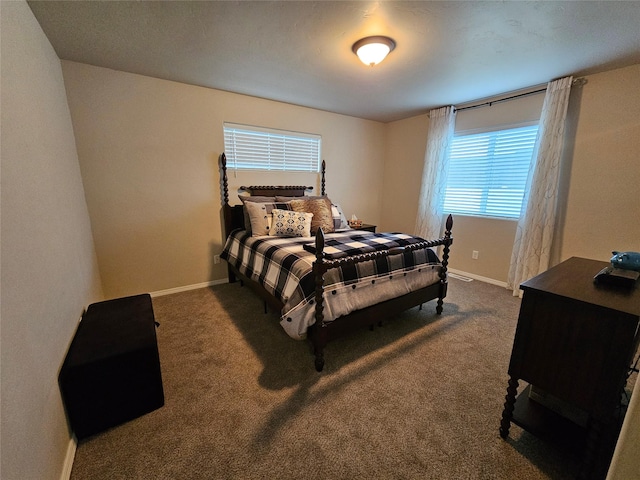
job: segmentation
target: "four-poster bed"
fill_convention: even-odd
[[[327,199],[325,191],[325,161],[321,164],[321,197],[305,197],[306,186],[262,186],[240,187],[242,191],[249,192],[251,197],[242,197],[244,205],[230,205],[226,159],[224,152],[221,156],[224,230],[227,241],[221,257],[227,261],[230,284],[238,279],[257,293],[269,305],[281,313],[281,325],[292,338],[309,338],[313,345],[316,371],[322,371],[324,364],[324,347],[332,339],[354,329],[373,325],[415,306],[437,299],[436,311],[440,315],[447,290],[447,268],[452,236],[452,216],[447,218],[444,236],[434,241],[399,233],[379,233],[334,229],[339,223],[319,225],[312,238],[307,231],[301,236],[275,234],[277,226],[308,222],[311,215],[301,211],[296,203],[322,205]],[[263,217],[271,222],[271,230],[259,231],[255,219],[262,221]],[[432,248],[442,246],[442,258],[438,259]],[[245,210],[252,210],[253,217],[246,216]],[[252,200],[261,205],[247,207]],[[299,213],[286,211],[293,206]],[[322,218],[316,209],[313,217]],[[254,231],[246,224],[250,219]]]

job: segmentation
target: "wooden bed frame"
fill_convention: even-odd
[[[422,308],[422,304],[437,298],[436,312],[441,315],[443,308],[443,301],[447,292],[447,268],[450,250],[453,239],[451,233],[453,222],[450,214],[446,221],[444,236],[436,240],[432,240],[388,250],[350,256],[334,260],[327,260],[323,254],[324,244],[324,232],[319,228],[315,237],[316,249],[316,261],[312,264],[315,277],[315,323],[309,327],[307,335],[313,345],[316,371],[321,372],[324,366],[324,348],[329,341],[343,334],[365,326],[372,326],[415,306]],[[324,321],[323,289],[324,275],[329,269],[345,265],[354,264],[385,256],[393,255],[412,250],[435,247],[443,245],[439,282],[401,296],[384,301],[330,321]],[[229,205],[229,196],[226,158],[224,152],[220,158],[222,173],[223,205],[223,213],[226,238],[235,229],[244,228],[244,214],[242,205]],[[265,312],[268,305],[280,312],[284,305],[259,284],[243,275],[232,265],[228,264],[228,275],[230,284],[240,279],[242,284],[246,284],[265,301]],[[304,196],[305,192],[314,188],[303,186],[243,186],[239,189],[257,196]],[[321,174],[321,194],[325,196],[325,176],[326,166],[323,160]]]

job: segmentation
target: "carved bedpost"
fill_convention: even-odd
[[[319,372],[323,371],[324,363],[323,349],[327,341],[327,335],[326,326],[323,313],[324,308],[323,299],[323,290],[324,274],[326,271],[326,267],[323,263],[324,259],[324,255],[323,251],[325,242],[324,235],[322,228],[318,228],[316,235],[316,260],[313,264],[313,268],[315,283],[315,323],[313,327],[313,335],[312,339],[314,348],[316,370]]]
[[[228,205],[229,200],[228,189],[227,165],[227,162],[225,153],[223,152],[221,155],[222,176],[223,196],[223,205]]]
[[[440,284],[440,294],[438,298],[436,309],[437,314],[441,314],[443,310],[443,298],[445,297],[447,288],[447,271],[450,248],[453,241],[452,235],[453,220],[452,215],[449,214],[446,221],[443,242],[442,267],[439,272]]]
[[[225,238],[229,236],[229,234],[232,229],[232,220],[231,207],[229,204],[228,179],[227,172],[227,162],[225,153],[223,152],[220,157],[221,166],[222,172],[222,192],[223,206],[224,232]]]
[[[325,192],[325,179],[326,165],[325,160],[323,160],[321,166],[321,194],[323,197],[326,193]]]
[[[227,174],[227,162],[225,153],[223,152],[220,157],[221,168],[222,172],[222,194],[223,206],[222,204],[224,227],[224,237],[227,238],[232,229],[232,216],[231,207],[229,204],[228,179]],[[229,283],[233,283],[236,281],[236,277],[229,264],[227,266]]]
[[[453,219],[451,214],[449,214],[446,221],[445,226],[444,239],[445,239],[443,251],[443,258],[442,262],[445,269],[446,274],[446,268],[448,264],[449,255],[450,251],[450,247],[453,241],[452,236]],[[443,275],[440,277],[443,278]]]

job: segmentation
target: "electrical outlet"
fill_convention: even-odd
[[[220,262],[220,255],[214,255],[213,260],[214,258],[214,264],[219,264]]]
[[[472,259],[478,259],[479,253],[478,251],[474,250],[472,252]]]

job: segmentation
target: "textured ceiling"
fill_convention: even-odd
[[[412,116],[446,104],[461,104],[535,86],[566,75],[583,75],[640,62],[640,2],[594,1],[545,2],[423,1],[318,1],[204,1],[28,1],[36,17],[61,59],[265,98],[385,122]],[[378,34],[394,37],[397,47],[380,66],[365,67],[351,51],[352,44],[361,37]]]

